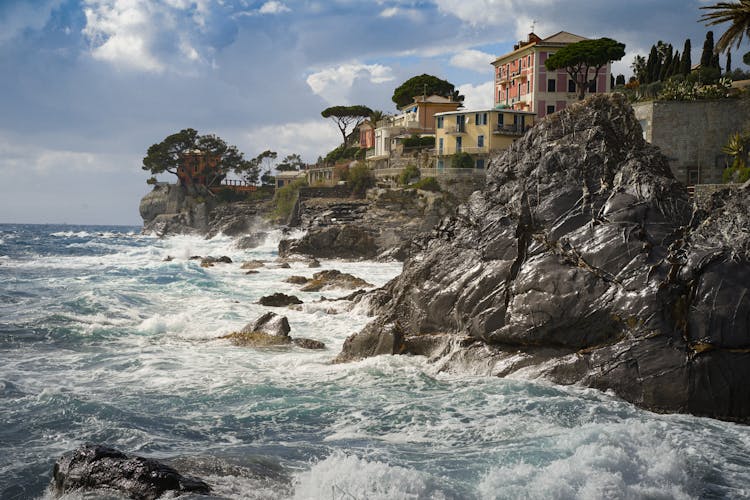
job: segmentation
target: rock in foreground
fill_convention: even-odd
[[[156,499],[166,492],[204,494],[210,493],[210,487],[200,479],[183,476],[174,469],[155,460],[132,455],[127,455],[115,449],[99,445],[87,444],[61,457],[54,466],[52,487],[57,495],[77,490],[87,490],[104,489],[115,490],[135,499],[144,500]]]
[[[543,120],[490,165],[487,188],[474,194],[455,217],[444,220],[405,266],[402,274],[376,293],[376,319],[346,341],[339,362],[377,354],[418,353],[444,357],[444,366],[503,376],[523,368],[525,372],[565,384],[577,383],[614,392],[631,402],[653,410],[687,412],[738,421],[750,421],[750,311],[750,188],[715,194],[707,211],[694,211],[683,186],[672,176],[665,157],[647,143],[628,103],[620,96],[596,96]]]

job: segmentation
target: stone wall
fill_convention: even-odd
[[[299,196],[300,200],[305,200],[313,198],[347,198],[352,197],[349,187],[345,185],[337,185],[333,186],[320,186],[302,187],[299,191]]]
[[[715,100],[683,101],[650,101],[633,105],[636,117],[643,129],[644,137],[647,141],[659,147],[669,160],[671,170],[676,178],[687,185],[706,183],[721,183],[726,160],[726,155],[720,151],[731,134],[741,130],[746,120],[745,114],[740,111],[741,102],[736,99],[719,99]]]

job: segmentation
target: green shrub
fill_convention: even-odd
[[[364,162],[360,162],[349,169],[348,174],[347,183],[350,187],[352,194],[364,194],[366,190],[374,186],[376,179],[371,169]]]
[[[399,183],[402,185],[406,185],[420,178],[420,171],[416,166],[409,164],[401,173],[399,177]]]
[[[352,160],[364,158],[365,151],[356,146],[351,147],[347,147],[344,145],[340,145],[327,154],[324,160],[325,163],[330,165],[345,160]]]
[[[460,152],[453,155],[451,163],[451,168],[474,168],[475,163],[471,155],[465,152]]]
[[[429,191],[438,192],[442,191],[439,183],[435,177],[425,177],[410,186],[414,188]]]
[[[293,209],[298,197],[299,189],[302,187],[307,186],[307,179],[303,177],[293,181],[293,182],[276,190],[275,197],[274,195],[275,208],[272,215],[277,219],[283,220],[287,220]]]
[[[402,141],[404,148],[430,148],[434,147],[435,143],[435,136],[427,136],[421,137],[415,134],[407,138]]]
[[[149,185],[155,185],[157,182],[157,178],[153,176],[146,180],[146,183]]]

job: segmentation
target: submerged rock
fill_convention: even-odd
[[[312,349],[325,349],[325,344],[317,340],[302,338],[293,338],[289,336],[291,329],[288,320],[285,316],[280,316],[272,312],[267,312],[251,323],[248,323],[241,331],[232,333],[221,337],[223,339],[229,339],[236,345],[247,347],[258,347],[281,346],[289,345],[293,344],[303,348]]]
[[[278,292],[271,295],[261,297],[258,302],[261,305],[273,307],[283,307],[296,304],[301,304],[304,302],[295,296],[291,296]]]
[[[211,490],[208,484],[199,479],[182,475],[173,468],[155,460],[132,455],[127,455],[115,449],[99,445],[86,444],[59,458],[54,467],[52,485],[54,492],[59,495],[77,490],[89,490],[104,489],[115,490],[135,499],[144,500],[156,499],[166,492],[202,494],[209,494]]]
[[[345,342],[339,362],[380,354],[417,353],[445,354],[445,349],[427,348],[419,336],[435,334],[475,340],[453,348],[443,367],[462,366],[489,374],[505,375],[521,369],[563,384],[577,383],[614,392],[628,401],[656,411],[678,411],[742,421],[750,420],[750,323],[750,187],[715,194],[706,210],[694,210],[684,187],[673,177],[663,154],[647,143],[628,103],[621,95],[596,96],[547,117],[490,164],[487,188],[474,193],[457,215],[443,220],[430,237],[419,241],[420,250],[405,262],[403,273],[374,294],[371,303],[378,318]]]

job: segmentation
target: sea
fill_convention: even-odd
[[[380,286],[400,273],[399,262],[322,260],[320,269],[312,269],[304,262],[294,262],[286,269],[276,263],[280,232],[272,232],[260,247],[243,251],[229,237],[176,236],[162,239],[141,233],[138,226],[0,225],[0,497],[4,500],[54,498],[48,487],[56,458],[86,442],[104,444],[125,452],[164,460],[184,473],[201,477],[213,487],[213,499],[635,499],[750,498],[750,427],[685,414],[660,415],[639,409],[611,394],[576,386],[558,386],[542,380],[441,372],[439,363],[415,356],[382,356],[346,364],[331,364],[346,338],[371,320],[365,309],[337,299],[350,291],[303,292],[285,281],[291,275],[309,276],[321,269],[338,269]],[[289,319],[291,335],[324,341],[326,349],[318,352],[295,347],[241,348],[220,337],[239,329],[270,309],[256,304],[260,297],[276,292],[294,294],[304,301],[300,309],[272,308]],[[202,268],[194,256],[229,256],[234,263]],[[121,498],[114,492],[71,492],[63,499]],[[251,259],[269,262],[256,274],[246,274],[240,263]]]

